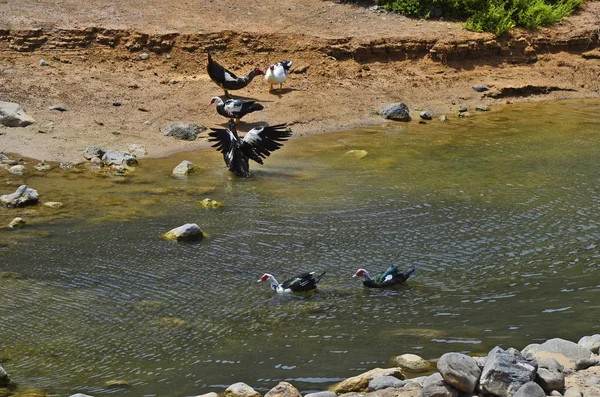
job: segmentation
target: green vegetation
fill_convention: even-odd
[[[377,0],[378,4],[388,10],[397,12],[407,16],[429,18],[441,13],[444,17],[466,19],[465,26],[468,30],[492,32],[497,35],[501,35],[507,32],[512,28],[516,26],[532,29],[558,22],[564,17],[571,14],[584,0]]]

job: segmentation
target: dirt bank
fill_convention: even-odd
[[[107,5],[101,0],[87,1],[57,0],[41,3],[31,0],[16,2],[0,0],[0,100],[19,102],[37,122],[26,128],[0,128],[0,150],[33,158],[58,161],[80,161],[82,148],[94,144],[113,149],[126,149],[131,142],[145,145],[150,156],[165,156],[177,151],[207,147],[204,136],[195,142],[181,142],[162,136],[159,128],[177,121],[195,122],[211,127],[225,124],[209,104],[210,98],[223,92],[205,75],[206,51],[211,50],[217,60],[239,74],[286,58],[294,61],[294,70],[281,92],[268,93],[261,78],[235,95],[260,100],[266,110],[246,117],[243,131],[260,122],[290,124],[295,135],[312,134],[383,122],[376,112],[385,103],[404,101],[418,119],[418,108],[454,117],[460,105],[473,110],[476,105],[497,106],[508,102],[600,96],[600,1],[587,2],[581,11],[556,27],[535,32],[516,31],[512,36],[496,40],[492,35],[466,32],[459,23],[446,21],[417,21],[356,6],[316,0],[291,1],[200,2],[146,1],[143,10],[132,0]],[[491,92],[479,93],[470,88],[474,85],[489,85]],[[47,110],[52,105],[67,105],[67,112]],[[140,59],[141,52],[150,54],[147,60]],[[50,66],[39,66],[43,58]]]

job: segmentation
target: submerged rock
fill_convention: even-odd
[[[25,173],[26,169],[24,165],[14,165],[8,169],[8,172],[15,175],[22,175]]]
[[[34,123],[36,121],[26,114],[24,110],[20,105],[16,103],[6,102],[0,101],[0,124],[9,127],[25,127]]]
[[[51,208],[55,208],[55,209],[63,207],[65,205],[61,202],[45,202],[41,205]]]
[[[189,223],[173,229],[163,235],[164,238],[173,241],[198,241],[202,239],[203,235],[202,231],[198,225],[194,223]]]
[[[12,194],[4,195],[0,196],[0,203],[7,207],[20,207],[28,205],[37,204],[39,197],[37,191],[31,188],[26,185],[22,185]]]
[[[390,104],[384,106],[380,109],[379,114],[386,119],[389,119],[397,121],[410,121],[411,119],[408,106],[403,103],[396,103]]]
[[[11,228],[15,228],[22,227],[27,223],[20,217],[16,217],[9,223],[8,227]]]
[[[200,203],[201,207],[206,208],[220,208],[224,207],[224,204],[222,202],[215,200],[213,200],[209,198],[206,198],[200,201]]]
[[[352,157],[356,159],[361,159],[367,156],[368,152],[365,150],[351,150],[347,152],[346,151],[345,156],[350,157]]]
[[[175,123],[168,126],[163,129],[163,135],[167,136],[171,136],[177,139],[182,140],[187,140],[192,141],[197,139],[198,134],[199,134],[207,129],[204,126],[192,123]]]

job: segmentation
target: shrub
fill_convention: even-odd
[[[581,4],[583,0],[377,0],[378,4],[391,11],[397,12],[407,16],[429,18],[431,11],[435,9],[441,9],[444,16],[449,17],[466,19],[465,26],[468,30],[492,32],[497,35],[501,35],[507,32],[512,28],[516,26],[532,29],[558,22],[564,17],[570,14]]]

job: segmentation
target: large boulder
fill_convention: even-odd
[[[363,392],[367,390],[370,381],[379,376],[392,376],[402,380],[406,377],[405,376],[401,368],[390,368],[386,369],[376,368],[362,374],[349,378],[331,387],[331,391],[340,394],[352,392]]]
[[[171,136],[177,139],[182,140],[186,140],[191,141],[196,140],[198,135],[207,129],[204,126],[192,123],[175,123],[164,128],[162,132],[166,136]]]
[[[565,367],[572,369],[574,369],[577,361],[581,359],[589,359],[592,355],[592,351],[573,342],[558,338],[553,338],[541,344],[530,344],[522,350],[522,355],[529,360],[535,360],[538,362],[542,362],[548,358],[554,358]]]
[[[224,397],[261,397],[261,394],[256,391],[250,386],[242,382],[238,382],[229,386],[225,391]]]
[[[24,110],[20,105],[16,103],[6,102],[0,101],[0,124],[9,127],[25,127],[34,123],[36,121],[26,114]]]
[[[513,396],[514,397],[546,397],[546,394],[543,389],[539,385],[534,382],[527,382],[519,388]]]
[[[594,335],[582,337],[578,342],[578,345],[590,350],[592,352],[596,354],[598,354],[598,353],[600,349],[600,334],[594,334]]]
[[[499,347],[495,347],[489,353],[480,378],[480,389],[486,393],[501,397],[511,397],[522,386],[526,383],[534,381],[537,369],[537,367],[524,358],[518,350],[510,348],[506,351]]]
[[[397,121],[410,121],[411,119],[408,106],[403,103],[395,103],[389,104],[384,106],[380,109],[379,114],[386,119],[389,119]]]
[[[115,150],[109,150],[104,153],[102,157],[103,162],[108,166],[113,165],[119,166],[124,164],[128,166],[134,165],[138,163],[137,159],[129,153]]]
[[[432,365],[421,357],[417,355],[413,354],[404,354],[402,355],[393,357],[391,360],[392,365],[399,367],[406,371],[418,373],[428,371],[432,369]]]
[[[265,397],[301,397],[300,393],[294,386],[287,382],[282,381],[268,392],[265,395]]]
[[[197,224],[193,223],[189,223],[173,229],[164,234],[163,237],[166,239],[174,241],[200,241],[203,237],[203,232]]]
[[[445,353],[439,360],[437,364],[437,368],[445,381],[448,384],[463,392],[472,393],[475,389],[482,371],[481,370],[474,359],[464,354],[458,353]]]
[[[0,196],[0,203],[5,206],[10,208],[26,206],[27,205],[37,204],[39,197],[38,192],[34,189],[30,188],[26,185],[22,185],[12,194],[4,195]]]

